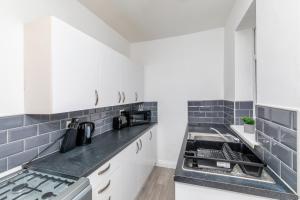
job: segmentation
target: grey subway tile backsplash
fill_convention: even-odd
[[[38,147],[38,153],[40,157],[42,157],[58,151],[59,151],[60,146],[60,142],[56,142],[55,144],[49,144],[41,146]]]
[[[39,124],[39,134],[44,134],[49,132],[56,131],[61,129],[60,121],[56,121],[52,122],[49,122],[41,124]]]
[[[267,164],[268,165],[272,168],[271,169],[279,175],[280,175],[280,167],[281,163],[280,160],[271,153],[269,151],[265,150],[264,153],[264,160]]]
[[[270,109],[269,107],[257,106],[256,107],[256,113],[257,117],[263,119],[270,120],[271,116],[270,118]]]
[[[7,141],[7,131],[0,131],[0,145],[6,143]]]
[[[151,121],[153,122],[157,122],[158,120],[158,103],[156,102],[145,102],[141,105],[143,105],[144,110],[151,110]],[[134,110],[137,110],[138,108],[137,106],[133,106]],[[137,103],[136,105],[138,105]]]
[[[224,124],[224,101],[222,100],[206,100],[202,101],[188,101],[188,122],[191,123],[209,123]]]
[[[297,171],[297,152],[293,152],[293,169],[296,173]]]
[[[75,118],[83,116],[83,111],[74,111],[69,113],[69,118]]]
[[[35,125],[32,126],[22,127],[8,130],[8,142],[10,142],[26,138],[34,136],[38,135],[37,134],[37,126]]]
[[[19,141],[6,144],[0,146],[0,159],[4,158],[9,156],[23,151],[24,149],[24,141],[22,140],[23,141]]]
[[[281,143],[287,146],[295,151],[297,151],[297,132],[293,130],[282,127],[281,130],[280,139]]]
[[[17,115],[17,116],[1,117],[0,118],[0,130],[4,130],[12,128],[15,128],[23,126],[24,122],[24,116],[22,115]]]
[[[50,141],[50,136],[48,133],[46,134],[31,138],[25,140],[25,150],[31,149],[35,147],[41,146],[49,143]]]
[[[60,137],[63,136],[66,130],[66,122],[70,120],[73,117],[78,117],[82,121],[94,121],[96,128],[94,135],[95,136],[108,131],[112,130],[112,121],[113,117],[119,115],[121,110],[137,110],[140,104],[144,106],[144,110],[148,109],[152,111],[152,121],[157,123],[157,102],[147,102],[143,103],[140,103],[114,106],[87,110],[83,110],[66,113],[61,113],[50,115],[34,115],[30,114],[5,117],[0,117],[0,173],[22,164],[28,161],[36,155],[40,157],[59,151],[61,141]],[[58,141],[45,152],[41,153],[43,150],[55,141]]]
[[[7,158],[3,159],[0,159],[0,173],[6,171],[7,169]]]
[[[286,182],[296,191],[297,191],[297,173],[295,172],[283,163],[281,163],[281,178]]]
[[[271,151],[271,139],[262,133],[258,131],[257,131],[256,135],[257,139],[257,143],[258,141],[263,147],[269,151]]]
[[[258,118],[256,118],[256,129],[262,132],[264,131],[263,127],[264,129],[263,124],[264,124],[263,120],[262,120]]]
[[[38,148],[34,149],[17,154],[12,156],[8,157],[7,163],[8,165],[8,169],[10,169],[20,165],[29,161],[34,158],[34,157],[38,155],[38,149],[36,149]]]
[[[278,108],[262,106],[258,105],[256,108],[256,139],[260,144],[260,148],[264,148],[264,159],[270,168],[274,171],[291,187],[297,192],[297,129],[297,125],[295,125],[298,116],[296,111],[287,110]],[[271,146],[267,145],[262,142],[262,135],[267,139],[265,140],[270,140]]]
[[[49,115],[25,115],[24,118],[24,125],[26,126],[36,124],[45,123],[43,122],[48,122],[49,120]]]
[[[297,112],[293,112],[293,130],[297,130]]]
[[[283,109],[271,108],[271,121],[273,122],[289,128],[292,128],[292,111],[284,110]]]
[[[55,121],[64,119],[68,118],[68,113],[57,113],[59,114],[54,114],[50,115],[50,121]]]
[[[281,144],[273,140],[271,143],[271,151],[273,155],[274,155],[287,165],[290,167],[292,167],[292,151]]]
[[[279,126],[276,124],[272,123],[268,121],[265,121],[264,124],[264,133],[274,139],[278,141],[279,141],[280,137],[280,126]]]

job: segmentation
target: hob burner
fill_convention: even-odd
[[[51,197],[55,197],[56,195],[52,192],[46,192],[48,193],[44,193],[42,196],[42,199],[50,199]]]
[[[13,193],[20,193],[24,191],[28,186],[28,184],[26,183],[22,183],[24,184],[20,184],[14,187],[12,190]]]

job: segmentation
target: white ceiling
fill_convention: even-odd
[[[234,4],[235,0],[79,0],[82,4],[92,11],[114,29],[131,42],[136,42],[156,39],[187,34],[224,26],[226,20]]]

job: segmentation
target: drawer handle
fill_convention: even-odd
[[[109,165],[103,170],[98,172],[98,175],[102,175],[108,171],[110,169],[111,165],[109,162]]]
[[[153,136],[152,135],[152,131],[150,131],[150,136],[149,140],[151,141]]]
[[[103,188],[98,191],[98,194],[100,194],[107,190],[110,186],[111,182],[110,179],[108,183],[104,188]]]
[[[111,196],[109,196],[108,200],[111,200]]]
[[[139,143],[137,141],[136,143],[137,147],[136,153],[137,155],[140,149]]]
[[[124,103],[126,99],[125,92],[122,92],[122,94],[123,98],[122,103]]]
[[[140,140],[140,150],[142,150],[143,144],[142,145],[142,140],[140,138],[139,142]]]
[[[95,90],[95,106],[97,106],[99,101],[99,95],[97,90]]]
[[[118,98],[118,103],[121,103],[121,99],[122,99],[120,90],[118,93],[119,99]]]

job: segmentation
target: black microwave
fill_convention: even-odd
[[[151,111],[149,110],[146,110],[142,111],[134,111],[126,112],[125,114],[127,117],[128,121],[128,125],[131,126],[135,126],[144,124],[148,124],[151,123]]]

